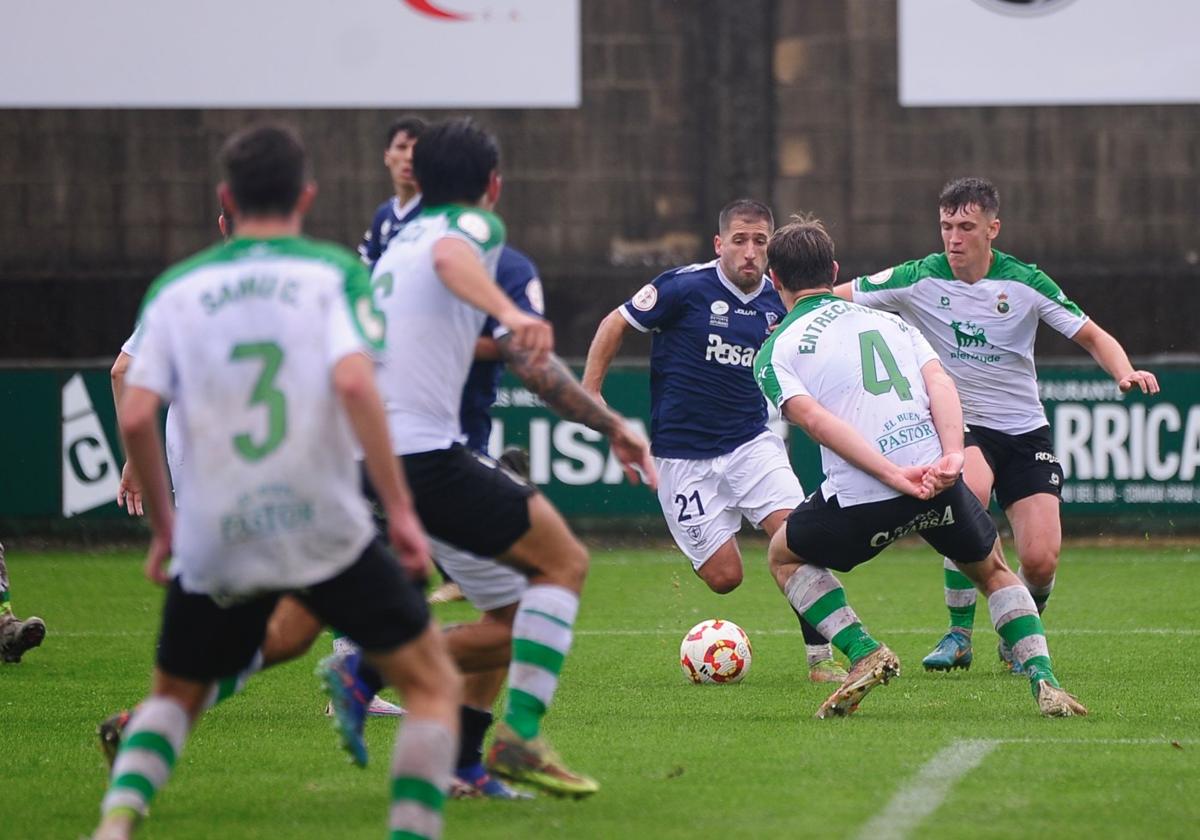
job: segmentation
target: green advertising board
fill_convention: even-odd
[[[1086,533],[1107,529],[1159,533],[1200,530],[1200,364],[1151,364],[1164,388],[1161,395],[1120,394],[1114,383],[1095,367],[1045,364],[1040,367],[1041,394],[1052,428],[1055,452],[1065,471],[1063,521],[1068,530]],[[67,523],[111,524],[126,515],[114,503],[122,461],[106,368],[0,368],[0,395],[3,399],[0,446],[5,471],[0,486],[0,522],[8,529]],[[629,485],[601,435],[579,424],[561,420],[517,380],[506,376],[494,410],[493,451],[515,444],[529,449],[533,479],[569,518],[613,525],[661,517],[656,496],[644,487]],[[645,431],[649,426],[648,372],[643,365],[617,366],[610,371],[604,388],[607,401]],[[806,489],[816,488],[821,478],[819,451],[804,435],[793,429],[789,438],[793,462]]]

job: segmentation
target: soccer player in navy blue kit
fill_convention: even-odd
[[[384,162],[391,176],[395,195],[382,203],[377,209],[371,224],[358,247],[358,254],[368,266],[374,266],[392,238],[402,226],[416,216],[420,209],[420,195],[412,170],[412,156],[415,145],[426,126],[425,121],[416,116],[404,116],[394,121],[388,128]]]
[[[772,536],[804,497],[781,438],[767,428],[767,407],[752,374],[753,357],[786,312],[766,273],[766,247],[774,228],[772,212],[764,203],[742,198],[723,207],[713,245],[718,259],[665,271],[602,321],[591,344],[582,381],[584,388],[599,398],[605,375],[628,331],[651,333],[651,445],[660,478],[658,493],[664,516],[677,546],[691,561],[695,573],[716,593],[729,593],[743,581],[743,562],[736,538],[743,517]],[[801,618],[811,681],[840,682],[847,672],[833,660],[829,642]]]

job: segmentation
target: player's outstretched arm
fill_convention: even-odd
[[[512,336],[507,335],[499,339],[500,352],[509,369],[561,417],[569,421],[581,423],[608,437],[614,453],[624,466],[626,477],[635,485],[639,478],[653,489],[657,486],[657,475],[650,454],[648,441],[630,427],[625,418],[613,411],[586,391],[559,357],[552,353],[539,360],[529,351],[517,346]]]
[[[415,512],[411,495],[398,460],[393,454],[384,408],[375,383],[372,362],[362,353],[353,353],[339,360],[333,369],[333,387],[347,414],[355,435],[364,453],[366,470],[387,517],[389,538],[408,572],[422,581],[428,576],[431,566],[429,547],[423,530]]]
[[[141,490],[135,481],[130,463],[127,459],[123,467],[116,500],[119,507],[125,508],[130,516],[145,514]],[[133,357],[122,350],[118,355],[110,371],[111,385],[115,406],[119,407],[123,393],[125,376]]]
[[[624,335],[631,327],[618,309],[613,309],[599,324],[588,351],[581,382],[583,389],[597,399],[601,399],[602,387],[608,370],[623,342]]]
[[[1121,392],[1127,392],[1137,386],[1142,393],[1151,394],[1159,393],[1160,388],[1156,376],[1148,371],[1134,369],[1124,349],[1116,339],[1092,321],[1087,321],[1074,336],[1073,340],[1086,350],[1097,362],[1117,382]]]
[[[931,360],[920,369],[930,400],[930,408],[935,428],[941,444],[943,456],[926,474],[925,483],[934,495],[952,486],[958,479],[964,464],[964,424],[961,404],[955,385],[938,360]]]
[[[173,525],[173,516],[162,444],[158,427],[158,416],[161,400],[156,392],[138,387],[122,389],[122,396],[118,408],[118,423],[128,460],[140,485],[149,508],[149,518],[153,536],[147,558],[145,570],[147,577],[155,583],[166,584],[166,561],[170,554]]]
[[[459,298],[492,316],[509,330],[517,346],[532,353],[535,360],[553,350],[553,330],[548,322],[522,312],[492,279],[469,244],[455,237],[444,237],[433,245],[434,268],[439,277],[449,290]]]
[[[849,282],[842,283],[833,287],[833,294],[842,299],[848,301],[853,301],[853,281]]]
[[[900,467],[883,456],[850,424],[835,415],[809,396],[792,396],[783,403],[782,412],[787,420],[803,429],[814,441],[834,451],[848,462],[899,492],[920,498],[927,498],[931,495],[922,483],[926,467]]]

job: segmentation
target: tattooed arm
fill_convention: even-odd
[[[507,335],[498,340],[500,354],[511,371],[563,419],[583,424],[607,436],[613,452],[624,467],[627,478],[634,484],[638,483],[638,471],[645,483],[653,489],[657,483],[657,475],[650,455],[648,442],[630,427],[623,417],[610,409],[584,390],[573,374],[557,355],[551,353],[537,358],[532,351],[517,347],[511,336]]]

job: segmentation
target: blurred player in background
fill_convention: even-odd
[[[784,322],[765,344],[754,362],[755,379],[788,421],[800,426],[820,447],[825,481],[789,518],[772,539],[769,554],[775,581],[794,608],[822,630],[852,661],[849,676],[818,710],[817,718],[852,714],[868,691],[900,674],[899,658],[867,633],[830,569],[846,572],[876,556],[897,539],[914,532],[948,557],[987,597],[994,625],[1024,669],[1041,714],[1055,716],[1086,715],[1086,709],[1061,688],[1053,672],[1045,636],[1033,598],[1004,562],[994,522],[961,478],[964,455],[962,412],[954,386],[929,344],[916,329],[894,316],[841,300],[831,293],[837,273],[833,242],[818,220],[797,220],[776,231],[768,247],[771,277],[789,311]]]
[[[416,216],[419,211],[420,194],[412,173],[412,158],[415,145],[427,125],[425,121],[415,116],[404,116],[393,122],[387,130],[384,163],[390,174],[395,194],[378,207],[371,223],[358,247],[359,256],[371,268],[386,249],[389,242],[402,226]]]
[[[651,358],[652,447],[660,477],[658,497],[676,546],[690,559],[694,572],[717,594],[732,592],[743,581],[743,561],[736,537],[744,517],[771,536],[804,497],[781,438],[767,428],[767,406],[754,381],[750,365],[756,351],[785,314],[781,300],[765,276],[767,243],[774,227],[770,209],[761,202],[743,199],[730,203],[720,212],[714,244],[717,260],[681,267],[662,274],[602,320],[590,346],[582,382],[585,389],[600,399],[604,378],[628,331],[653,332]],[[801,617],[811,681],[840,682],[847,672],[834,661],[828,641]]]
[[[207,250],[167,271],[149,290],[119,412],[127,451],[147,501],[153,534],[145,572],[152,581],[169,585],[151,695],[140,705],[125,729],[96,838],[126,838],[167,779],[192,725],[202,712],[217,680],[245,669],[260,645],[280,593],[294,590],[313,612],[360,643],[390,682],[404,691],[410,710],[397,738],[392,770],[389,826],[393,836],[441,836],[441,807],[456,750],[460,680],[420,595],[375,535],[353,460],[355,439],[389,520],[389,534],[409,572],[424,573],[428,546],[392,453],[368,349],[382,340],[383,326],[372,309],[366,273],[350,252],[300,237],[302,220],[316,193],[306,178],[306,152],[293,132],[268,126],[235,134],[222,151],[228,182],[222,185],[222,203],[238,216],[239,239]],[[158,412],[163,401],[175,403],[182,435],[196,457],[183,461],[188,497],[175,527],[158,431]]]
[[[1150,395],[1160,390],[1155,375],[1133,367],[1120,343],[1082,312],[1045,273],[991,247],[1000,230],[998,190],[983,178],[967,177],[946,183],[939,198],[940,227],[945,250],[839,286],[835,292],[845,299],[895,312],[919,329],[935,350],[960,392],[966,425],[965,482],[986,509],[993,491],[1011,526],[1020,565],[1018,575],[1042,613],[1054,587],[1062,541],[1060,503],[1064,473],[1054,453],[1048,422],[1039,396],[1034,359],[1034,343],[1039,322],[1044,322],[1088,351],[1124,392],[1136,387]],[[944,559],[944,590],[951,628],[922,662],[927,671],[969,667],[973,659],[971,641],[977,594],[971,580],[948,558]],[[1001,661],[1016,673],[1022,672],[1009,644],[1001,639],[998,650]]]

